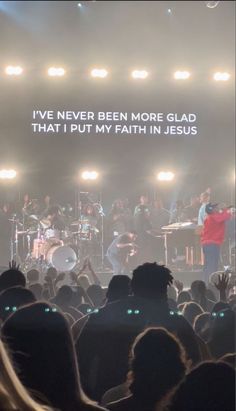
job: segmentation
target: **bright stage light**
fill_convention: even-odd
[[[175,175],[173,172],[167,171],[168,172],[164,171],[162,171],[158,173],[157,178],[160,181],[172,181],[174,179]]]
[[[48,75],[51,76],[61,76],[65,75],[65,69],[64,69],[60,67],[50,67],[48,70]]]
[[[229,80],[230,76],[230,74],[226,72],[218,72],[214,74],[214,80],[217,81],[225,81]]]
[[[7,66],[5,70],[5,73],[8,75],[17,75],[15,76],[21,75],[23,71],[22,67],[18,66]]]
[[[97,179],[99,175],[98,172],[94,171],[86,171],[82,172],[81,176],[83,180],[93,180],[93,181]]]
[[[134,79],[143,79],[147,78],[148,74],[149,73],[145,70],[136,70],[132,71],[132,74],[131,74]]]
[[[109,72],[105,69],[101,69],[95,68],[91,71],[91,76],[94,77],[103,78],[107,77],[108,73]]]
[[[7,170],[8,169],[3,169],[1,170],[0,171],[0,179],[5,180],[11,180],[15,178],[17,174],[15,170],[11,169]]]
[[[80,9],[82,7],[82,3],[79,2],[77,5]]]
[[[185,80],[189,78],[190,77],[190,73],[187,71],[176,71],[174,74],[174,78],[178,80]]]
[[[205,3],[207,7],[212,9],[213,8],[217,7],[217,5],[221,2],[219,1],[205,1]]]

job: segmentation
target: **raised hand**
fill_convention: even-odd
[[[215,287],[221,292],[226,291],[229,281],[229,276],[225,273],[221,273],[223,274],[218,275],[218,282],[214,282]]]
[[[19,271],[20,265],[19,263],[18,266],[15,260],[13,260],[9,262],[9,269],[15,270]]]

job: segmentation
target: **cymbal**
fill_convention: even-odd
[[[39,221],[39,218],[35,215],[30,215],[29,218],[35,220],[35,221]]]
[[[91,228],[90,229],[96,233],[99,233],[99,231],[95,226],[91,226]]]
[[[81,224],[85,224],[89,223],[89,220],[77,220],[69,224],[72,226],[75,225],[73,226]]]
[[[41,220],[40,219],[40,223],[44,229],[49,228],[51,226],[51,222],[49,220],[45,219]]]
[[[163,236],[163,232],[157,231],[159,230],[151,229],[152,230],[148,230],[145,232],[153,237],[158,238],[162,238]]]

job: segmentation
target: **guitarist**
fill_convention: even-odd
[[[137,233],[134,231],[130,231],[116,237],[112,242],[108,248],[106,255],[113,268],[114,275],[125,274],[129,272],[128,265],[128,259],[130,255],[136,254],[137,250],[137,245],[134,243],[137,238]]]

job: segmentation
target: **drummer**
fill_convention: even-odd
[[[49,208],[47,212],[46,221],[48,221],[50,225],[49,226],[48,228],[51,228],[55,230],[65,230],[65,223],[63,219],[62,213],[60,207],[57,205],[56,205],[49,207]]]
[[[81,217],[82,226],[84,225],[88,225],[92,228],[96,228],[97,224],[98,224],[99,216],[96,208],[91,204],[87,204],[83,207]]]

